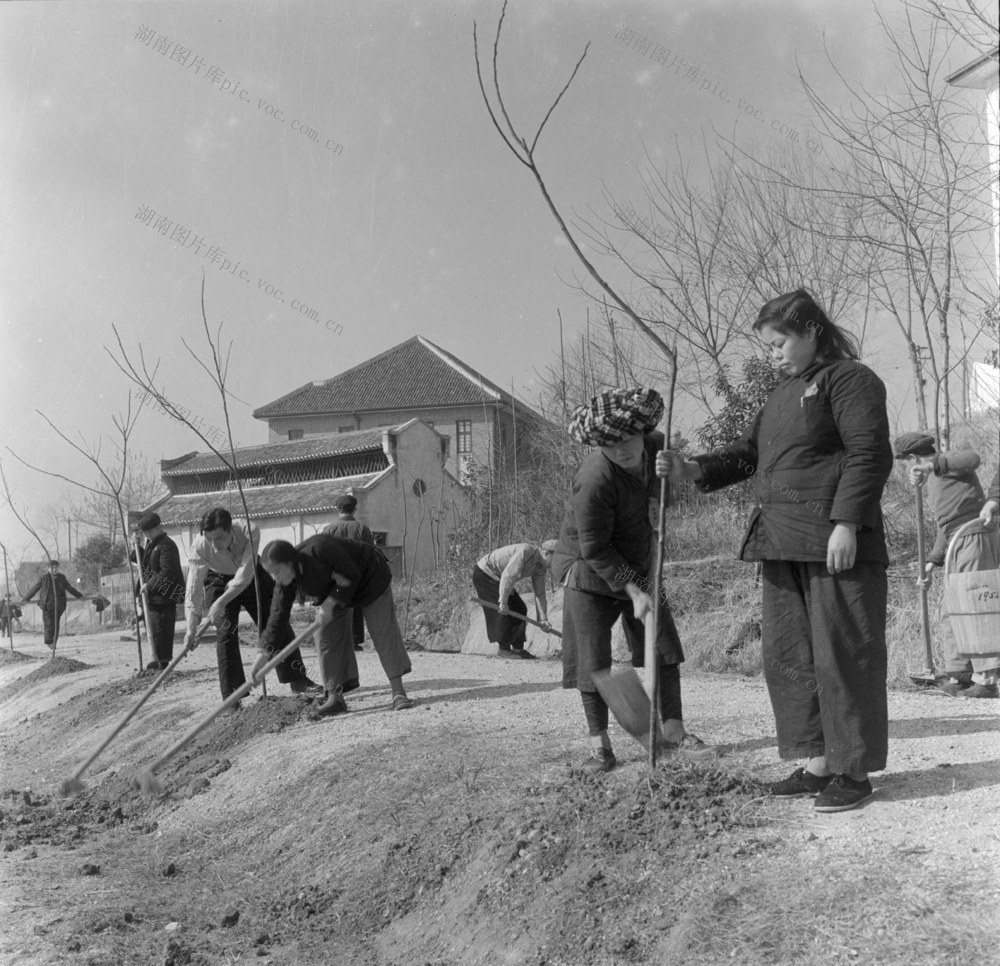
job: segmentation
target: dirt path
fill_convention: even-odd
[[[727,752],[717,773],[668,766],[659,786],[649,787],[641,748],[616,729],[613,737],[622,768],[597,781],[572,774],[586,750],[577,695],[560,690],[557,662],[516,662],[452,654],[414,653],[409,688],[419,707],[401,714],[388,711],[388,688],[372,651],[359,655],[364,688],[349,696],[350,714],[328,721],[310,721],[311,709],[271,679],[271,699],[212,726],[198,743],[163,771],[168,797],[149,803],[128,787],[128,777],[216,705],[214,648],[200,647],[91,769],[88,792],[68,802],[54,792],[150,682],[132,677],[135,648],[107,634],[64,639],[60,656],[80,665],[46,675],[40,638],[22,637],[18,651],[37,660],[0,663],[0,810],[2,842],[0,962],[5,964],[292,963],[557,963],[740,962],[1000,962],[993,923],[1000,894],[1000,842],[995,821],[1000,768],[998,703],[892,692],[890,764],[876,779],[877,798],[858,812],[819,816],[807,801],[766,802],[745,778],[782,778],[790,767],[777,759],[770,711],[762,680],[699,674],[683,678],[688,727]],[[803,925],[811,917],[822,923],[823,944],[805,947]]]

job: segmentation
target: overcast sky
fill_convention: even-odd
[[[502,146],[482,106],[474,72],[472,26],[490,43],[501,3],[445,0],[317,0],[313,2],[9,2],[0,4],[0,308],[5,329],[2,398],[7,446],[38,465],[89,480],[93,476],[34,412],[40,408],[62,428],[91,442],[112,430],[111,414],[123,409],[129,385],[105,353],[116,324],[130,347],[160,360],[160,382],[168,395],[216,427],[221,411],[208,378],[189,362],[181,340],[203,347],[198,292],[205,272],[207,316],[233,342],[230,376],[238,444],[262,443],[267,429],[250,411],[310,380],[327,378],[415,335],[424,335],[534,405],[540,391],[533,371],[556,361],[559,309],[570,336],[582,328],[587,300],[569,284],[580,272],[527,172]],[[546,129],[538,156],[559,205],[582,216],[605,215],[604,186],[625,202],[639,195],[637,169],[645,149],[656,159],[698,150],[712,128],[759,141],[783,126],[806,144],[815,133],[794,76],[798,58],[821,88],[833,89],[823,62],[824,42],[847,77],[875,89],[888,82],[871,4],[853,0],[677,0],[650,2],[511,0],[501,57],[501,79],[513,118],[532,129],[588,43],[589,53],[572,88]],[[152,461],[205,447],[187,430],[152,410],[143,416],[135,443]],[[38,519],[69,490],[26,469],[1,451],[17,504]],[[7,509],[0,511],[0,538],[16,552],[29,542]],[[901,0],[879,4],[891,16],[902,10]],[[687,64],[698,71],[698,84],[684,79]]]

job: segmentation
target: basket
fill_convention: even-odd
[[[1000,569],[954,572],[956,550],[959,539],[975,534],[981,541],[1000,542],[1000,531],[984,529],[980,520],[972,520],[961,527],[950,541],[946,555],[944,569],[944,604],[956,639],[958,656],[966,658],[1000,657]],[[1000,552],[994,548],[993,559],[1000,557]]]

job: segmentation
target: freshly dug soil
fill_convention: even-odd
[[[760,680],[684,672],[685,719],[693,733],[718,746],[724,757],[698,765],[667,758],[650,777],[642,747],[612,727],[619,768],[599,777],[581,771],[587,740],[578,696],[559,687],[560,663],[416,652],[407,685],[417,707],[393,713],[383,672],[371,650],[359,655],[362,687],[348,696],[348,714],[314,721],[311,704],[270,679],[268,699],[247,698],[243,712],[218,718],[159,773],[165,797],[145,798],[130,784],[133,777],[220,703],[212,648],[199,648],[151,699],[84,777],[90,788],[68,800],[55,790],[129,709],[152,679],[131,675],[114,638],[80,640],[76,653],[93,667],[26,685],[22,665],[0,668],[0,681],[19,689],[0,709],[0,912],[0,962],[14,966],[256,962],[278,966],[502,966],[607,966],[621,964],[792,966],[868,962],[887,965],[996,963],[995,913],[1000,896],[1000,842],[989,830],[1000,777],[1000,721],[996,702],[952,699],[916,690],[890,693],[890,767],[872,779],[878,794],[865,808],[839,815],[817,814],[808,798],[777,802],[762,793],[762,782],[786,776],[795,764],[777,760],[769,703]]]

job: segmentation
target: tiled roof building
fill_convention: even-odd
[[[371,429],[416,417],[451,439],[448,467],[460,479],[470,458],[499,469],[520,433],[529,434],[542,418],[523,403],[451,354],[418,335],[330,379],[307,384],[254,411],[254,416],[268,423],[271,441],[308,439],[316,434],[349,433]]]
[[[338,518],[334,503],[340,495],[353,494],[358,500],[358,515],[375,533],[399,576],[405,557],[407,573],[426,569],[438,562],[463,511],[465,495],[446,467],[449,440],[414,418],[393,426],[244,447],[235,452],[250,518],[260,527],[262,544],[276,538],[298,543]],[[224,506],[236,517],[243,515],[243,507],[230,465],[212,453],[192,453],[161,463],[161,477],[170,493],[148,508],[157,512],[169,534],[183,546],[182,557],[199,531],[201,516],[213,507]],[[407,526],[407,520],[427,520],[419,532]]]

